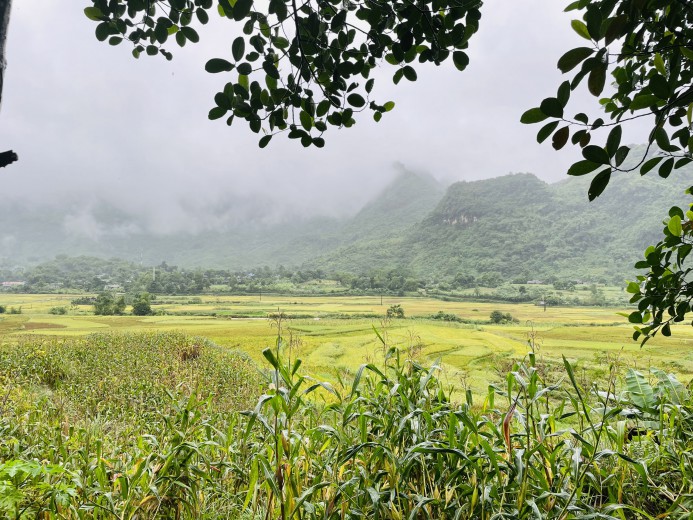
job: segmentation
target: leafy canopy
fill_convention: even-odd
[[[577,176],[595,173],[588,194],[590,201],[600,195],[606,187],[613,173],[639,171],[643,176],[655,168],[661,177],[667,178],[673,170],[691,163],[691,120],[693,113],[693,71],[690,66],[693,59],[693,4],[685,0],[578,0],[568,5],[566,11],[582,11],[582,18],[571,21],[572,29],[585,40],[585,45],[569,50],[558,60],[558,68],[565,73],[572,73],[572,78],[560,84],[555,97],[545,98],[539,106],[526,111],[520,120],[525,124],[544,123],[536,136],[540,143],[551,137],[552,146],[558,151],[569,142],[581,148],[583,159],[570,166],[568,174]],[[641,156],[625,162],[632,148],[621,143],[623,123],[642,117],[652,118],[652,129],[647,140],[647,149]],[[590,93],[598,98],[606,116],[592,119],[582,112],[569,117],[568,104],[572,92],[585,82]],[[658,150],[653,158],[650,153],[655,144]],[[593,142],[593,138],[602,140],[598,145]]]
[[[686,0],[579,0],[570,4],[566,10],[582,12],[582,18],[572,20],[572,29],[586,41],[585,45],[569,50],[558,60],[558,69],[573,76],[560,85],[555,97],[549,97],[522,115],[521,122],[529,124],[544,123],[536,135],[539,143],[549,140],[557,151],[569,142],[581,148],[583,159],[570,166],[568,175],[594,175],[587,194],[591,201],[604,191],[613,174],[637,171],[643,175],[655,170],[663,178],[668,178],[672,171],[691,163],[693,99],[693,4]],[[683,265],[693,246],[693,212],[673,207],[664,223],[663,240],[645,250],[645,259],[634,266],[647,272],[628,284],[627,291],[632,294],[631,303],[637,303],[639,309],[629,314],[629,321],[635,324],[634,339],[642,338],[643,343],[660,331],[666,336],[671,335],[671,324],[683,321],[692,308],[693,286],[690,282],[691,268]],[[624,123],[643,117],[649,118],[652,124],[645,151],[636,157],[629,157],[632,148],[621,143]],[[591,120],[585,112],[569,117],[568,104],[572,92],[585,82],[590,93],[598,99],[606,116]]]
[[[450,58],[460,71],[468,65],[466,50],[470,38],[478,29],[481,0],[399,0],[384,2],[364,0],[322,0],[310,1],[288,0],[171,0],[167,2],[147,0],[92,0],[93,5],[85,9],[86,16],[96,22],[96,37],[113,45],[128,41],[133,45],[133,56],[162,54],[167,59],[173,58],[167,47],[173,41],[179,46],[199,42],[198,27],[209,22],[210,14],[221,16],[239,25],[238,33],[227,53],[208,61],[205,67],[208,73],[223,74],[228,81],[223,89],[214,96],[215,105],[208,114],[212,120],[225,118],[228,125],[239,119],[246,121],[253,132],[262,134],[259,145],[264,148],[275,134],[287,131],[289,138],[299,139],[304,146],[324,146],[323,133],[330,127],[352,127],[358,112],[370,110],[376,122],[395,105],[390,101],[380,104],[373,98],[374,80],[370,75],[374,68],[385,62],[395,67],[393,82],[417,80],[416,63],[433,63],[438,65]]]

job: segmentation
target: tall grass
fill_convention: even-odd
[[[303,376],[300,364],[277,316],[277,343],[263,353],[269,365],[260,392],[254,395],[257,374],[242,359],[224,354],[212,345],[177,335],[129,336],[96,336],[84,342],[53,343],[49,348],[37,340],[0,348],[3,371],[0,426],[0,513],[8,518],[103,518],[392,519],[613,518],[689,518],[693,507],[693,401],[688,390],[672,376],[656,370],[647,376],[612,364],[600,382],[584,382],[565,359],[561,378],[544,368],[531,343],[528,355],[480,400],[467,391],[462,403],[452,400],[452,390],[441,381],[438,364],[427,366],[418,361],[415,348],[404,352],[390,346],[386,335],[377,333],[384,354],[382,362],[363,365],[351,378],[332,385]],[[146,372],[152,388],[136,386]],[[113,393],[97,388],[104,379]],[[127,364],[112,368],[121,355]]]

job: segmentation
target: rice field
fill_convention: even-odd
[[[512,363],[527,352],[530,336],[547,364],[560,363],[562,355],[593,373],[608,368],[608,364],[616,362],[628,367],[647,368],[651,365],[676,374],[684,381],[690,380],[693,373],[693,327],[677,326],[671,338],[656,337],[643,348],[631,339],[632,328],[620,314],[628,309],[593,307],[541,307],[530,304],[448,302],[430,298],[398,298],[374,296],[354,297],[237,296],[161,297],[154,301],[155,316],[94,316],[89,305],[70,305],[74,295],[0,295],[0,304],[23,309],[21,315],[0,314],[0,343],[28,335],[71,337],[107,331],[134,332],[163,331],[205,337],[224,347],[242,350],[259,364],[264,363],[261,350],[274,344],[277,331],[266,317],[280,311],[293,318],[286,322],[285,339],[293,338],[292,354],[301,357],[307,370],[318,377],[334,380],[338,373],[352,373],[366,361],[378,360],[382,355],[381,344],[374,331],[374,327],[392,343],[429,362],[440,358],[449,384],[470,386],[475,392],[483,393],[489,382],[497,380]],[[488,322],[493,310],[509,313],[518,321],[514,324],[493,325]],[[403,306],[406,319],[384,320],[387,307],[396,304]],[[468,323],[445,322],[429,318],[440,311],[455,315]],[[67,315],[56,315],[49,313],[53,307],[66,307]]]

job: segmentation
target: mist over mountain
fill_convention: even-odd
[[[691,172],[687,167],[664,180],[654,176],[616,175],[603,195],[590,204],[586,196],[590,178],[569,178],[551,185],[526,172],[477,181],[455,183],[445,188],[433,177],[402,169],[395,179],[356,213],[346,217],[307,216],[278,207],[271,199],[235,196],[188,208],[188,214],[195,215],[194,223],[182,228],[175,222],[154,222],[95,198],[89,202],[34,208],[10,203],[0,206],[0,259],[5,265],[38,263],[60,254],[123,258],[149,266],[163,261],[181,266],[241,269],[264,265],[303,266],[333,272],[365,273],[377,269],[403,269],[415,275],[453,277],[460,273],[493,274],[508,279],[525,280],[549,276],[620,281],[633,275],[632,265],[640,258],[645,247],[659,239],[663,220],[670,206],[688,204],[684,193]]]

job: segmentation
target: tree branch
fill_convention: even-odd
[[[18,156],[14,151],[10,150],[5,152],[0,153],[0,167],[4,167],[18,160]]]
[[[4,72],[6,67],[5,48],[8,27],[9,23],[11,6],[12,0],[0,0],[0,106],[2,102],[2,96],[4,77]]]

